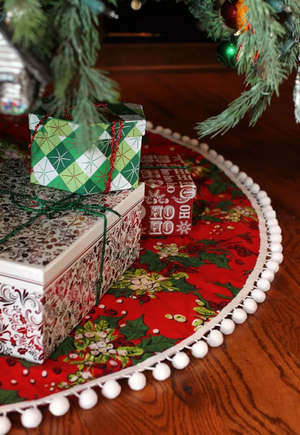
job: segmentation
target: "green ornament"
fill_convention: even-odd
[[[229,68],[236,68],[237,64],[236,58],[238,50],[236,42],[234,39],[230,39],[232,40],[225,40],[220,42],[217,48],[217,57],[220,63]]]

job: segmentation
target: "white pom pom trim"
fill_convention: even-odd
[[[252,289],[237,304],[231,311],[225,308],[212,320],[190,337],[184,340],[179,344],[157,355],[157,358],[149,358],[155,362],[149,366],[146,361],[135,367],[135,371],[131,367],[116,374],[118,378],[127,377],[130,388],[135,391],[143,389],[146,384],[146,378],[141,370],[151,370],[154,378],[160,381],[166,380],[171,374],[170,366],[162,361],[166,359],[172,362],[173,367],[180,370],[186,367],[190,361],[189,356],[181,350],[190,349],[193,357],[198,358],[204,358],[210,347],[220,346],[223,342],[224,336],[233,333],[236,324],[242,324],[246,319],[248,314],[252,314],[257,310],[257,305],[265,301],[266,294],[283,259],[282,250],[282,232],[267,193],[244,172],[239,172],[239,168],[214,150],[210,149],[206,143],[199,143],[197,139],[191,139],[187,136],[182,136],[176,132],[172,133],[171,129],[160,126],[154,128],[153,123],[147,121],[147,129],[166,137],[192,149],[198,148],[205,157],[221,167],[224,172],[245,190],[251,193],[253,199],[252,203],[259,216],[260,233],[265,231],[269,243],[264,259],[268,258],[257,277]],[[79,385],[66,392],[55,394],[49,398],[15,405],[6,405],[0,409],[5,411],[0,418],[0,435],[5,435],[10,430],[11,424],[5,412],[18,411],[21,415],[21,419],[25,427],[36,427],[42,422],[42,415],[37,406],[49,403],[49,409],[52,414],[58,416],[63,415],[68,411],[70,404],[67,396],[76,395],[79,399],[80,406],[84,409],[90,409],[98,403],[98,395],[93,388],[99,386],[102,390],[102,395],[109,399],[117,398],[121,391],[121,387],[115,375],[110,375],[92,381],[85,385]],[[242,289],[238,296],[242,297]],[[251,196],[247,194],[250,201]],[[266,221],[262,220],[263,215]]]

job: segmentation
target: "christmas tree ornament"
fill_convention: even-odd
[[[223,18],[225,25],[230,28],[236,30],[237,28],[236,24],[237,22],[237,6],[238,0],[227,0],[222,4],[221,9],[221,15]]]
[[[115,11],[107,7],[104,3],[99,0],[82,0],[82,3],[89,7],[95,15],[104,15],[108,17],[109,18],[117,19],[119,18]]]
[[[217,48],[217,57],[220,63],[224,65],[225,67],[230,68],[236,68],[237,64],[236,58],[238,49],[237,50],[237,45],[235,39],[231,39],[229,40],[225,40],[220,42]]]
[[[131,4],[131,8],[136,11],[140,10],[142,6],[142,2],[139,0],[132,0],[130,6]]]
[[[298,62],[297,73],[296,75],[295,84],[293,92],[293,97],[295,108],[295,115],[296,123],[300,123],[300,55],[299,53]]]
[[[0,113],[7,115],[22,115],[36,105],[44,90],[46,84],[52,79],[48,68],[43,64],[30,52],[22,47],[12,43],[12,34],[9,28],[5,25],[0,25]]]
[[[240,31],[238,32],[243,32],[247,30],[246,25],[247,20],[246,19],[246,13],[247,13],[249,9],[244,0],[238,0],[236,7],[237,7],[236,22],[236,28]]]

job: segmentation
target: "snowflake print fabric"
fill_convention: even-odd
[[[42,366],[7,356],[0,356],[0,404],[4,407],[9,404],[44,398],[52,394],[72,389],[104,376],[119,372],[130,367],[136,367],[177,344],[203,328],[213,319],[239,294],[256,264],[260,248],[260,235],[258,225],[258,217],[247,196],[216,166],[199,154],[158,135],[149,133],[144,137],[143,154],[181,155],[197,188],[197,194],[194,200],[192,226],[190,234],[185,234],[188,224],[184,218],[179,224],[183,236],[142,237],[140,257],[112,287],[99,303],[69,335]],[[0,310],[0,344],[8,340],[8,327],[2,322],[3,314]],[[15,312],[16,321],[22,329],[22,320]],[[156,201],[164,200],[157,196]]]

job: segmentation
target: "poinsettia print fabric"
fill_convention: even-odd
[[[42,366],[7,356],[0,357],[0,405],[41,398],[57,392],[63,391],[105,375],[115,373],[125,368],[135,366],[158,353],[168,349],[191,335],[216,315],[239,293],[256,264],[260,245],[258,218],[249,200],[239,188],[216,166],[197,153],[160,136],[148,133],[144,139],[143,152],[147,154],[181,154],[197,187],[197,194],[194,203],[192,232],[190,236],[143,238],[139,258],[122,276],[86,317],[69,335]],[[0,311],[0,343],[8,340]]]

